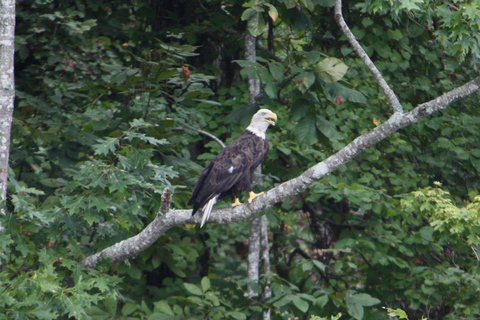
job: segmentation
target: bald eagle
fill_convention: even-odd
[[[242,134],[225,148],[211,161],[207,167],[203,169],[188,205],[193,205],[192,217],[202,206],[203,215],[201,225],[202,228],[209,216],[214,205],[219,197],[222,197],[228,194],[232,194],[234,198],[233,207],[240,205],[239,197],[242,191],[249,191],[249,197],[248,202],[250,203],[257,197],[263,193],[256,194],[252,191],[251,184],[251,176],[254,170],[259,166],[266,156],[269,150],[269,146],[265,134],[269,125],[274,125],[277,118],[276,114],[267,109],[261,109],[253,116],[250,124]]]

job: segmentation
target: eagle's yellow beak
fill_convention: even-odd
[[[271,114],[270,112],[270,114],[266,116],[266,120],[270,125],[275,126],[275,122],[277,121],[277,116],[276,114],[272,112]]]

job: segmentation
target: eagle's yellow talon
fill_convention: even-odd
[[[257,197],[265,193],[263,192],[259,192],[261,193],[256,194],[252,191],[249,192],[249,197],[248,202],[250,203]]]
[[[231,207],[235,207],[242,204],[239,200],[240,199],[236,198],[235,199],[234,203],[231,204]]]

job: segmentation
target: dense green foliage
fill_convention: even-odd
[[[218,144],[198,134],[200,128],[228,142],[239,135],[259,106],[248,105],[247,75],[262,79],[262,93],[257,100],[279,116],[278,125],[267,132],[272,148],[263,167],[265,190],[294,177],[392,115],[378,86],[339,31],[333,19],[333,0],[223,1],[68,0],[17,1],[16,74],[16,106],[12,136],[8,215],[1,218],[6,231],[0,234],[0,317],[15,319],[243,319],[259,316],[264,309],[271,309],[273,319],[386,319],[390,316],[437,319],[480,318],[478,250],[480,243],[479,229],[480,113],[476,95],[397,133],[299,195],[285,200],[266,212],[270,224],[272,273],[253,288],[259,292],[260,298],[247,299],[246,254],[247,222],[198,229],[191,226],[176,227],[136,258],[112,267],[107,261],[94,270],[84,270],[77,262],[89,255],[138,233],[157,214],[162,190],[168,185],[174,192],[173,207],[185,209],[200,169],[221,150]],[[473,78],[478,63],[480,31],[477,1],[358,0],[344,2],[345,20],[408,110]],[[243,36],[246,30],[259,37],[258,63],[243,62]],[[260,295],[267,280],[271,282],[272,298],[265,301]]]

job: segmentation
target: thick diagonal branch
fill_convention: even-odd
[[[442,110],[455,101],[468,96],[480,90],[480,76],[468,83],[426,103],[420,105],[410,112],[405,114],[395,114],[387,121],[365,134],[358,137],[340,151],[312,167],[299,176],[281,184],[255,199],[251,204],[247,203],[233,208],[220,209],[213,211],[209,219],[209,224],[213,223],[226,224],[245,220],[270,207],[288,197],[299,193],[307,188],[312,184],[350,161],[369,147],[374,145],[401,129],[415,123],[437,111]],[[159,214],[140,234],[116,244],[82,260],[80,264],[86,267],[95,267],[100,259],[111,259],[111,263],[115,264],[129,258],[135,257],[153,243],[170,228],[179,225],[199,223],[201,218],[197,215],[192,218],[191,209],[186,210],[170,210],[165,214]]]
[[[363,61],[369,69],[380,86],[392,107],[394,112],[403,113],[403,108],[394,92],[387,83],[379,71],[356,39],[348,26],[345,21],[342,14],[342,0],[335,0],[335,19],[351,45],[357,54]]]

